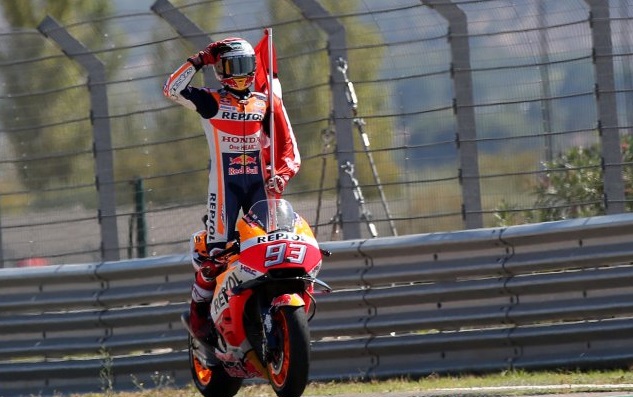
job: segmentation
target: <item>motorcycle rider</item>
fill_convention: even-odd
[[[300,156],[293,131],[282,102],[278,96],[274,96],[274,157],[275,172],[271,173],[269,124],[270,108],[268,94],[251,91],[256,69],[256,55],[253,48],[247,41],[240,38],[227,38],[209,44],[205,49],[188,58],[186,62],[173,72],[164,85],[163,92],[166,97],[199,114],[209,146],[210,156],[207,213],[205,217],[206,229],[193,234],[191,238],[192,261],[195,271],[190,310],[190,327],[196,338],[205,339],[214,329],[208,312],[216,283],[215,277],[224,270],[226,263],[221,260],[211,260],[211,256],[225,248],[226,243],[235,239],[235,226],[240,210],[246,212],[254,202],[268,198],[280,197],[289,180],[300,170]],[[218,90],[206,87],[199,88],[189,85],[194,76],[203,66],[212,66],[223,87]]]

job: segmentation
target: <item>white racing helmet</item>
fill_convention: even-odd
[[[235,90],[242,91],[250,87],[255,78],[256,60],[254,49],[246,40],[239,38],[227,38],[222,41],[231,49],[220,54],[219,59],[214,66],[216,77],[223,85]]]

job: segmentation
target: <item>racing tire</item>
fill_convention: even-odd
[[[189,363],[192,375],[194,385],[201,394],[206,397],[232,397],[237,394],[242,384],[243,379],[229,376],[220,363],[210,367],[205,367],[193,353],[195,348],[193,337],[189,334]]]
[[[303,307],[287,306],[281,306],[273,315],[274,332],[279,346],[271,355],[267,363],[267,367],[270,384],[278,397],[297,397],[301,396],[308,382],[310,361],[310,339],[307,318]]]

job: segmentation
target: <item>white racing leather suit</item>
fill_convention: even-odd
[[[215,248],[224,248],[226,242],[235,239],[235,226],[240,210],[247,212],[254,202],[268,198],[269,193],[265,184],[271,173],[268,168],[270,163],[269,114],[269,100],[267,95],[249,91],[237,92],[226,89],[197,88],[189,85],[197,70],[190,62],[186,62],[173,72],[164,85],[163,92],[166,97],[181,105],[198,113],[207,139],[210,155],[209,178],[207,204],[207,247],[209,252]],[[300,156],[293,131],[283,103],[279,97],[274,96],[274,123],[275,173],[287,181],[297,173],[300,167]],[[216,278],[209,274],[203,275],[197,267],[196,277],[192,290],[192,303],[208,303],[212,297]]]

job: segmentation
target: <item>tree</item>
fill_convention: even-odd
[[[6,104],[0,107],[0,116],[14,153],[14,158],[19,159],[17,173],[25,188],[32,191],[39,191],[70,183],[81,184],[92,179],[91,152],[92,136],[87,131],[90,127],[88,94],[85,85],[78,86],[76,82],[84,80],[83,71],[59,53],[58,49],[53,50],[51,44],[33,29],[48,15],[66,21],[75,19],[80,16],[84,19],[98,18],[110,12],[109,2],[62,1],[50,0],[26,0],[17,2],[12,0],[0,0],[3,14],[14,33],[3,39],[0,49],[0,61],[4,66],[0,71],[6,84]],[[94,45],[99,38],[93,36],[85,45]],[[107,23],[96,20],[95,25]],[[79,39],[90,39],[87,35]]]
[[[496,214],[499,225],[542,222],[601,215],[605,215],[603,176],[601,165],[601,148],[598,143],[586,148],[574,146],[551,161],[544,164],[545,174],[534,187],[533,193],[535,197],[534,210],[515,211],[515,206],[502,202]],[[622,160],[625,165],[633,163],[633,138],[630,134],[622,137],[621,144]],[[633,191],[633,168],[626,165],[623,169],[623,177],[625,185],[625,195],[629,196]],[[627,211],[633,210],[633,203],[629,201],[624,205]]]

